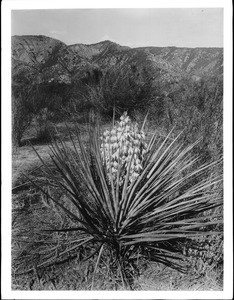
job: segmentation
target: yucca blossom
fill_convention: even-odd
[[[142,168],[142,163],[144,156],[146,152],[147,145],[145,142],[146,136],[143,130],[140,130],[137,123],[133,124],[126,112],[120,117],[120,121],[115,123],[117,124],[110,130],[105,130],[101,138],[101,153],[103,161],[109,173],[111,172],[114,177],[115,183],[117,179],[116,173],[117,175],[118,168],[126,170],[126,166],[130,159],[133,154],[133,156],[131,163],[129,181],[131,182],[136,179],[139,175]],[[123,171],[121,178],[119,180],[123,183],[123,177],[126,172]]]

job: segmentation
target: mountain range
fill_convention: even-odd
[[[18,80],[27,73],[26,80],[36,79],[38,82],[47,81],[56,81],[68,84],[75,78],[85,77],[87,73],[96,70],[103,72],[108,68],[127,64],[141,72],[146,69],[150,74],[155,83],[160,82],[174,83],[185,77],[196,81],[208,76],[221,77],[223,74],[223,48],[189,48],[167,47],[144,47],[132,48],[120,45],[110,41],[104,41],[90,45],[82,44],[67,45],[59,40],[44,36],[29,35],[27,36],[12,36],[12,72],[13,80]]]

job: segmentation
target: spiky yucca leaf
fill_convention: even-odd
[[[185,148],[177,142],[177,138],[171,139],[171,132],[160,144],[155,133],[148,145],[147,154],[144,159],[142,171],[134,181],[130,181],[130,170],[133,154],[128,162],[118,167],[116,180],[108,170],[110,169],[100,152],[100,131],[98,126],[91,126],[89,132],[89,144],[86,149],[83,143],[77,126],[74,134],[69,130],[70,140],[69,144],[59,140],[50,146],[52,160],[59,176],[55,175],[45,164],[45,171],[47,175],[67,196],[67,200],[73,206],[74,210],[48,195],[54,202],[58,204],[77,226],[77,233],[82,232],[84,242],[92,240],[98,244],[100,249],[97,264],[100,260],[104,245],[111,249],[122,269],[123,274],[127,279],[127,265],[136,268],[137,253],[141,256],[164,264],[180,271],[185,271],[183,264],[183,256],[180,252],[178,245],[188,239],[202,236],[215,234],[214,225],[223,222],[219,217],[214,221],[210,215],[205,216],[201,214],[223,204],[222,200],[215,190],[215,185],[223,179],[219,177],[208,177],[203,175],[222,162],[222,160],[197,167],[197,158],[192,157],[191,152],[196,143]],[[120,185],[118,178],[124,174],[124,182]],[[64,231],[72,229],[59,228]]]

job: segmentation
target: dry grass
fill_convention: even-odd
[[[34,150],[29,146],[23,146],[16,151],[18,152],[13,153],[12,162],[12,186],[15,187],[17,183],[17,181],[21,175],[22,172],[27,172],[30,170],[40,166],[41,164]],[[41,156],[45,159],[49,157],[47,145],[41,145],[39,146],[35,146],[36,149]]]

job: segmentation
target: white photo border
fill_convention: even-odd
[[[16,0],[2,0],[2,33],[2,101],[2,170],[2,189],[1,216],[2,240],[1,273],[2,299],[232,299],[233,281],[233,220],[232,157],[232,130],[233,126],[232,103],[233,96],[232,91],[232,78],[233,80],[232,67],[232,4],[231,0],[148,0],[140,1],[122,0],[106,1],[88,0],[84,1],[74,0],[59,1],[57,0],[30,0],[26,1]],[[19,9],[64,9],[103,8],[199,8],[223,8],[224,18],[224,89],[224,122],[223,126],[224,142],[224,284],[223,291],[187,291],[118,291],[114,292],[106,291],[11,291],[11,181],[12,158],[11,137],[11,11]]]

